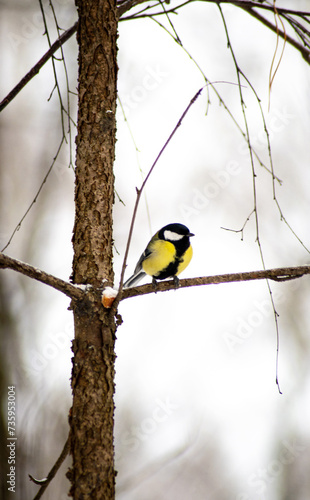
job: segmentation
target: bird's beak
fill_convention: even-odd
[[[189,233],[188,236],[191,237],[196,235],[193,233]]]

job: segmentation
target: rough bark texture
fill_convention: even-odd
[[[77,36],[79,47],[79,102],[76,171],[76,216],[73,240],[74,246],[73,279],[75,283],[91,283],[98,286],[104,277],[113,281],[112,258],[112,205],[114,197],[114,183],[113,168],[115,141],[116,79],[117,73],[116,54],[117,21],[115,4],[106,0],[78,0],[79,23]]]
[[[114,197],[114,182],[113,169],[115,137],[116,81],[117,74],[116,53],[117,21],[115,0],[77,0],[79,19],[77,36],[79,47],[79,101],[76,170],[76,213],[73,240],[74,250],[73,273],[72,278],[74,283],[88,283],[98,288],[104,278],[110,285],[113,281],[112,256],[112,209]],[[115,323],[113,316],[101,305],[99,293],[94,290],[88,294],[90,301],[74,308],[75,332],[72,379],[73,403],[70,419],[71,429],[71,449],[73,465],[68,474],[72,484],[70,492],[74,499],[114,499],[115,493],[114,451],[113,443],[114,401],[114,360]]]

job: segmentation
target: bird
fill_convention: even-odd
[[[124,284],[122,288],[129,288],[135,286],[144,276],[149,275],[152,277],[152,283],[156,289],[157,280],[163,280],[172,277],[176,287],[179,286],[179,281],[178,276],[188,265],[192,258],[193,252],[190,240],[190,237],[194,236],[185,225],[178,223],[173,223],[165,226],[158,231],[150,240],[145,250],[142,254],[135,268],[134,273]]]

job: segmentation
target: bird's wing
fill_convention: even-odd
[[[142,269],[142,265],[143,261],[153,252],[150,250],[146,249],[142,254],[135,268],[134,273],[128,280],[124,283],[123,288],[127,288],[135,286],[146,274]]]
[[[124,283],[123,287],[124,289],[132,287],[136,285],[146,274],[144,271],[140,271],[140,272],[134,274]]]
[[[143,261],[151,255],[152,251],[151,249],[146,248],[145,250],[140,257],[140,258],[135,268],[134,273],[135,274],[136,274],[142,270],[142,265]]]

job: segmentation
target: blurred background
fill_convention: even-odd
[[[192,288],[125,300],[118,308],[124,322],[118,330],[116,346],[115,443],[118,499],[153,500],[157,499],[302,500],[309,497],[310,457],[309,278],[270,284],[278,317],[280,343],[278,375],[282,396],[275,385],[277,340],[274,315],[266,281]],[[121,21],[119,29],[119,97],[115,172],[117,193],[114,213],[115,279],[118,283],[136,192],[148,170],[194,94],[206,83],[197,64],[215,87],[244,131],[237,78],[219,9],[213,4],[196,2],[183,7],[178,14],[171,14],[172,27],[165,16],[156,17],[165,29],[152,19]],[[256,270],[262,268],[253,213],[241,233],[223,229],[240,230],[254,209],[252,164],[244,137],[213,90],[209,87],[191,109],[154,170],[140,205],[127,267],[128,278],[152,234],[167,223],[185,223],[196,236],[192,241],[195,257],[181,277],[189,277]],[[67,416],[71,403],[70,383],[73,325],[68,298],[45,286],[9,270],[0,272],[0,378],[2,399],[1,440],[2,499],[8,498],[5,475],[7,464],[6,431],[7,386],[17,386],[17,498],[32,498],[38,489],[27,477],[44,478],[59,455],[68,434]],[[71,164],[67,119],[64,123],[66,139],[39,196],[35,198],[63,139],[59,100],[54,85],[53,69],[50,61],[0,115],[0,246],[4,249],[32,202],[36,200],[4,252],[66,280],[71,273],[74,208],[74,172]],[[310,128],[309,67],[297,51],[287,44],[269,98],[268,87],[270,66],[276,46],[276,36],[239,8],[227,5],[223,6],[231,43],[239,65],[259,96],[269,132],[275,176],[276,201],[270,172],[255,161],[256,205],[259,223],[259,240],[267,268],[309,264],[310,152],[308,132]],[[32,0],[11,2],[1,1],[1,100],[48,49],[39,3]],[[268,148],[260,109],[248,82],[241,81],[252,146],[270,170]],[[70,114],[76,123],[77,51],[75,35],[63,46],[70,87]],[[78,19],[73,1],[54,0],[59,27],[67,29]],[[69,458],[45,493],[44,499],[67,498],[69,483],[65,476]],[[66,76],[61,61],[55,61],[58,81],[66,107]],[[308,10],[309,1],[277,1],[277,6]],[[52,43],[58,37],[47,1],[44,5]],[[185,50],[175,42],[168,32],[177,33]],[[281,218],[276,200],[297,238]],[[71,121],[72,133],[71,154],[74,165],[74,125]]]

